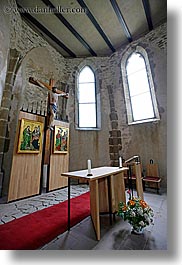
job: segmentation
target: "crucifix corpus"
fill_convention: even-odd
[[[48,113],[49,117],[48,122],[48,126],[47,128],[51,130],[55,130],[53,128],[53,123],[57,110],[58,95],[59,96],[63,97],[67,99],[68,99],[69,94],[61,90],[60,90],[55,86],[54,85],[55,81],[52,79],[50,79],[49,84],[46,83],[32,77],[30,77],[29,80],[29,82],[33,84],[42,88],[44,88],[48,89],[49,93],[48,94]]]

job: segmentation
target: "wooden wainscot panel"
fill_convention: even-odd
[[[27,119],[31,121],[42,122],[44,128],[44,117],[23,112],[20,112],[19,117],[19,125],[17,129],[15,140],[13,157],[12,164],[10,179],[9,189],[8,196],[8,201],[16,200],[22,198],[28,197],[34,195],[39,194],[40,188],[41,169],[42,155],[42,148],[39,153],[22,153],[22,151],[18,154],[18,148],[20,131],[21,119]],[[43,145],[43,132],[41,140]]]
[[[69,123],[64,122],[56,120],[54,121],[55,129],[53,135],[52,141],[53,141],[52,151],[50,157],[50,162],[49,181],[49,191],[68,186],[68,181],[66,177],[61,176],[61,173],[66,172],[68,171],[69,159],[69,127]],[[68,135],[65,137],[68,138],[63,140],[67,142],[67,146],[65,149],[62,145],[62,147],[58,147],[58,143],[56,143],[56,135],[60,133],[62,133],[62,137],[66,133],[68,133]],[[57,144],[57,149],[55,145]],[[61,132],[60,128],[61,129],[63,130]]]

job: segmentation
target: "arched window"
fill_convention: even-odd
[[[125,61],[123,62],[122,71],[124,86],[125,98],[127,110],[128,122],[129,124],[146,122],[153,121],[159,119],[159,116],[155,94],[153,81],[151,71],[147,54],[142,47],[137,47],[137,49],[125,57]]]
[[[78,76],[78,87],[77,91],[78,111],[78,127],[81,128],[96,128],[97,126],[97,115],[96,92],[96,88],[95,75],[91,68],[89,66],[85,66],[80,72]]]

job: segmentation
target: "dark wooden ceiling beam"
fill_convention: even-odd
[[[126,23],[119,7],[116,1],[117,0],[110,0],[111,3],[114,10],[121,25],[127,38],[129,42],[132,42],[132,37],[130,32]]]
[[[148,26],[148,27],[150,31],[153,30],[153,25],[151,15],[150,5],[148,0],[142,0],[143,5],[147,20]]]
[[[82,37],[73,27],[64,17],[61,13],[57,12],[53,14],[69,29],[72,33],[81,43],[91,54],[91,55],[96,56],[98,55],[96,53]],[[55,10],[56,10],[56,7],[48,0],[42,0],[44,3],[45,4],[49,7]]]
[[[92,14],[87,6],[83,0],[77,0],[77,1],[80,5],[80,6],[86,10],[86,14],[89,18],[93,24],[104,40],[107,44],[110,49],[114,52],[115,52],[115,49],[110,41],[98,23],[95,18]]]
[[[22,17],[38,28],[38,29],[46,35],[51,39],[70,55],[71,57],[76,58],[76,55],[58,39],[46,28],[39,22],[33,17],[32,17],[29,13],[23,12],[21,13],[20,13]],[[18,4],[18,8],[23,9],[23,7],[19,5]]]

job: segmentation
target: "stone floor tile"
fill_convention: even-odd
[[[132,232],[128,237],[124,243],[124,247],[129,249],[136,250],[144,250],[149,237],[149,235],[147,231],[144,231],[144,233],[139,235],[135,234]]]
[[[11,221],[17,219],[15,217],[11,216],[3,216],[1,219],[1,221],[3,224]]]
[[[46,247],[46,249],[51,249],[54,247],[56,247],[56,249],[63,250],[78,250],[78,249],[82,250],[86,249],[90,249],[90,241],[93,244],[92,240],[88,238],[81,236],[78,238],[77,234],[70,230],[69,232],[67,231],[64,233],[59,237],[54,240],[49,244]]]
[[[88,217],[84,220],[76,225],[75,224],[74,228],[71,230],[74,231],[74,235],[79,239],[80,239],[80,234],[83,238],[83,236],[90,238],[88,239],[96,240],[96,235],[93,225],[92,221],[90,216]]]
[[[78,231],[75,229],[73,229],[71,234],[72,238],[74,238],[73,242],[72,243],[71,249],[74,250],[89,250],[93,249],[93,248],[97,243],[96,237],[95,239],[90,238],[92,237],[86,236],[84,234],[80,233],[82,231]]]

